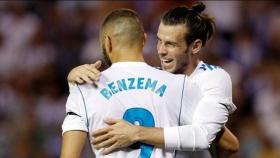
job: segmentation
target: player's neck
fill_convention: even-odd
[[[190,61],[190,62],[186,67],[184,73],[185,74],[189,76],[192,74],[201,60],[199,59],[194,60]]]
[[[112,60],[113,63],[118,62],[144,62],[144,59],[142,54],[142,50],[138,49],[123,49],[121,50],[116,50],[112,53],[114,53],[114,56]]]

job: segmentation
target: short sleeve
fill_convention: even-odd
[[[84,131],[88,132],[86,118],[84,117],[83,106],[82,95],[78,88],[78,86],[70,86],[70,93],[67,99],[66,106],[66,116],[62,125],[62,132],[64,133],[68,131],[77,130]]]

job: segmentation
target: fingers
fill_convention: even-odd
[[[118,144],[119,143],[117,143],[113,144],[113,145],[109,147],[104,149],[102,152],[103,155],[106,155],[120,148]]]
[[[104,121],[106,124],[111,125],[112,125],[120,121],[120,119],[106,118],[105,117]]]
[[[97,137],[95,137],[91,143],[94,145],[99,145],[108,140],[112,138],[108,135],[110,134],[103,134],[105,135],[101,135]]]
[[[101,128],[103,129],[99,129],[93,132],[92,135],[93,137],[97,137],[101,135],[103,135],[107,133],[112,129],[108,128]]]
[[[86,68],[89,66],[84,66],[82,69],[82,67],[78,70],[77,71],[79,72],[76,72],[76,76],[77,76],[85,82],[90,84],[94,83],[94,82],[99,80],[100,76],[100,75],[101,74],[97,75],[91,71],[89,70],[91,69]]]
[[[84,73],[85,71],[88,76],[89,77],[94,80],[97,81],[100,79],[101,73],[96,67],[89,65],[85,65]]]
[[[99,79],[99,78],[101,74],[99,70],[98,70],[101,66],[102,62],[99,60],[97,61],[93,64],[87,65],[87,67],[85,67],[95,75],[96,76],[92,76],[92,79],[96,80]]]
[[[116,141],[114,138],[109,138],[111,139],[108,139],[99,143],[100,144],[95,144],[95,148],[99,150],[99,149],[109,147],[113,145]]]
[[[84,83],[84,80],[79,77],[78,76],[75,80],[76,83],[80,84]]]
[[[101,65],[101,61],[99,60],[92,64],[85,64],[77,67],[70,71],[69,75],[68,75],[67,79],[70,83],[74,83],[75,82],[79,84],[81,84],[85,82],[91,84],[92,84],[100,79],[101,73],[98,69]]]
[[[85,75],[93,81],[98,81],[100,79],[101,73],[98,69],[94,68],[93,69],[90,65],[86,64],[88,65],[84,65],[83,68],[79,69],[81,70],[79,71]]]
[[[101,76],[101,72],[99,70],[90,68],[90,69],[87,70],[92,73],[89,73],[90,77],[95,80],[99,80],[100,76]]]
[[[92,64],[90,65],[97,69],[101,67],[102,63],[101,60],[96,61],[94,64]]]
[[[82,73],[84,74],[81,74],[80,73],[79,78],[83,80],[82,84],[83,83],[85,82],[91,84],[94,82],[87,76],[89,75]]]
[[[98,74],[97,74],[91,71],[93,70],[86,68],[82,70],[81,69],[81,74],[82,72],[84,76],[85,74],[90,80],[94,81],[98,81],[100,78],[101,74],[99,71]]]

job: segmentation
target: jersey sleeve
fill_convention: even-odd
[[[164,132],[165,146],[168,149],[179,150],[194,151],[207,149],[215,138],[217,133],[221,130],[228,119],[229,114],[235,110],[236,108],[232,102],[232,96],[231,80],[229,76],[225,71],[220,73],[215,73],[211,76],[201,76],[208,82],[200,83],[199,87],[201,91],[202,95],[195,109],[193,117],[192,124],[188,125],[174,127],[164,128]]]
[[[62,125],[62,132],[63,134],[68,131],[78,130],[88,132],[86,118],[84,117],[83,106],[82,94],[81,93],[79,90],[77,85],[72,85],[70,86],[69,87],[70,93],[67,99],[66,106],[66,116]]]
[[[212,72],[208,72],[202,75],[199,79],[200,81],[198,82],[199,86],[200,87],[203,94],[203,98],[206,99],[208,99],[215,100],[221,104],[223,104],[228,110],[230,114],[236,110],[236,106],[233,104],[232,99],[232,84],[231,79],[228,73],[222,69],[218,69],[218,70]]]

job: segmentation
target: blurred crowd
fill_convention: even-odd
[[[92,63],[98,59],[102,59],[99,46],[98,35],[101,23],[106,14],[116,8],[129,8],[134,10],[139,14],[149,38],[144,50],[145,59],[150,65],[159,66],[159,62],[156,51],[156,34],[158,25],[163,12],[176,6],[189,6],[192,1],[185,2],[181,1],[74,1],[29,2],[0,1],[0,158],[59,158],[61,143],[61,127],[65,114],[65,105],[68,92],[68,87],[66,79],[67,75],[72,68],[81,64]],[[240,140],[240,151],[232,157],[241,158],[280,158],[280,152],[280,9],[280,3],[271,1],[205,1],[206,12],[215,17],[217,26],[216,34],[203,50],[202,59],[211,64],[215,64],[220,66],[230,73],[233,83],[233,100],[239,109],[231,115],[227,125]],[[103,69],[107,68],[103,64]]]

